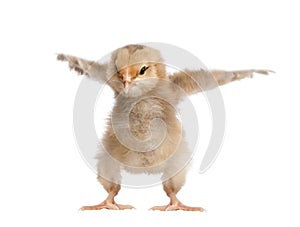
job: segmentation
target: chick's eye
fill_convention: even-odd
[[[139,74],[142,75],[146,72],[145,71],[150,67],[144,66],[140,69],[140,70]]]

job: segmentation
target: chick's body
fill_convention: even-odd
[[[146,97],[136,103],[134,101],[134,106],[131,110],[123,109],[120,105],[116,104],[112,114],[114,117],[110,118],[108,128],[103,138],[103,143],[105,150],[113,158],[120,162],[120,167],[126,168],[132,172],[157,172],[158,165],[162,165],[176,151],[176,147],[181,140],[181,125],[176,117],[174,107],[157,98]],[[129,111],[128,118],[119,118],[115,121],[114,118],[119,115],[126,116]],[[129,125],[129,126],[124,133],[120,127]],[[166,132],[159,131],[162,127]],[[157,167],[152,169],[146,168],[143,167]],[[101,155],[106,155],[106,152],[102,152]],[[129,108],[131,103],[126,103]],[[98,165],[102,165],[100,161]],[[142,142],[146,140],[148,142]]]

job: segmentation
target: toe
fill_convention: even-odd
[[[119,207],[115,204],[109,203],[106,201],[103,202],[97,205],[88,206],[84,206],[79,209],[83,211],[88,210],[99,210],[104,209],[115,210],[119,210]]]
[[[202,212],[206,210],[205,209],[201,207],[195,207],[187,206],[181,203],[180,203],[176,206],[177,208],[177,210],[192,211],[198,211]]]
[[[149,209],[150,210],[154,210],[165,211],[166,210],[168,206],[155,206]]]
[[[118,204],[116,205],[119,209],[120,210],[130,209],[134,209],[136,208],[130,205],[124,205]]]

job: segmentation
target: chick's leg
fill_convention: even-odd
[[[114,199],[115,197],[118,193],[120,189],[121,188],[119,184],[112,183],[105,180],[106,179],[100,178],[102,179],[99,179],[102,183],[105,189],[107,190],[108,194],[107,198],[101,203],[97,205],[88,206],[84,206],[80,209],[83,210],[99,210],[103,209],[116,210],[133,209],[134,207],[130,205],[125,205],[117,204]]]
[[[195,207],[187,206],[180,202],[176,195],[183,185],[185,180],[185,171],[181,171],[180,173],[169,179],[163,183],[163,188],[167,195],[170,199],[170,203],[168,205],[162,206],[155,206],[151,208],[151,210],[170,211],[180,210],[187,211],[201,211],[199,212],[206,211],[201,207]]]
[[[99,210],[103,209],[118,210],[131,209],[135,207],[132,207],[134,206],[117,204],[114,199],[116,195],[117,195],[121,188],[120,183],[119,185],[120,179],[120,169],[119,165],[117,165],[109,155],[108,155],[103,154],[98,156],[98,179],[104,188],[108,193],[108,195],[106,199],[101,203],[97,205],[89,206],[84,206],[80,209],[83,210]]]

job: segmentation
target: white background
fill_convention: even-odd
[[[175,223],[193,226],[299,226],[300,187],[299,182],[300,169],[299,122],[299,60],[300,46],[299,23],[300,19],[297,1],[253,1],[151,1],[1,1],[0,6],[0,54],[1,70],[0,93],[1,105],[0,132],[1,136],[0,149],[1,153],[0,166],[0,226],[28,225],[33,226],[102,226],[106,225],[145,226],[169,225]],[[199,57],[210,68],[231,69],[268,68],[277,72],[267,77],[257,75],[254,79],[238,82],[222,87],[223,96],[226,107],[226,135],[221,152],[213,166],[204,174],[198,174],[199,160],[190,174],[186,185],[179,194],[180,200],[189,205],[202,206],[209,212],[205,213],[181,212],[151,212],[146,210],[152,206],[165,204],[169,201],[160,187],[141,189],[123,189],[117,197],[117,201],[134,205],[138,209],[133,211],[111,211],[79,212],[80,206],[95,204],[102,201],[106,194],[96,180],[94,173],[88,168],[77,150],[72,127],[73,102],[81,78],[68,71],[67,65],[55,60],[55,53],[62,52],[97,60],[105,54],[119,47],[130,43],[151,42],[167,42],[182,47]]]

